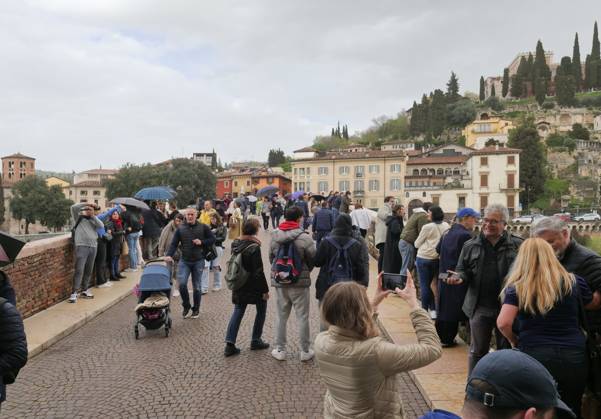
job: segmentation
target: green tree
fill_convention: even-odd
[[[534,91],[536,100],[540,107],[544,103],[546,96],[546,84],[545,79],[541,76],[537,75],[535,79],[534,86]]]
[[[45,181],[41,178],[37,176],[28,176],[13,185],[12,190],[13,196],[10,201],[10,209],[14,218],[20,221],[25,220],[25,234],[29,234],[29,225],[41,219],[43,205],[47,205],[48,188]]]
[[[569,188],[570,184],[569,181],[561,179],[556,179],[547,179],[544,184],[544,192],[546,196],[555,200],[561,199],[561,196],[565,195],[569,193]]]
[[[447,124],[452,127],[463,128],[468,124],[474,121],[476,117],[476,106],[471,100],[467,99],[462,99],[447,106]]]
[[[47,189],[45,196],[45,202],[42,208],[40,208],[40,216],[39,220],[41,224],[55,231],[67,225],[71,217],[70,208],[73,203],[74,202],[64,197],[62,188],[58,185],[54,185]]]
[[[454,72],[452,72],[449,80],[447,83],[447,90],[446,94],[448,102],[450,103],[455,102],[460,99],[458,78]]]
[[[520,123],[516,128],[510,131],[508,145],[522,150],[520,157],[520,187],[525,191],[520,196],[520,200],[526,209],[544,193],[544,184],[546,177],[546,162],[543,145],[541,144],[537,129],[532,118],[527,118]]]
[[[572,125],[572,130],[568,132],[568,136],[571,138],[576,139],[586,140],[586,141],[590,140],[590,133],[588,129],[581,124],[580,123],[576,123]]]
[[[312,147],[319,151],[328,151],[337,148],[341,148],[347,144],[346,140],[342,139],[337,136],[317,136],[314,140]]]
[[[521,98],[524,92],[523,89],[523,81],[519,74],[514,74],[511,78],[510,93],[513,98]]]
[[[575,36],[573,48],[572,63],[572,72],[574,80],[575,90],[580,91],[583,87],[581,59],[579,46],[578,33],[576,33]]]
[[[535,76],[535,71],[534,58],[531,52],[528,54],[528,58],[526,61],[526,72],[524,76],[524,79],[531,83],[533,85],[534,84]]]
[[[594,25],[593,42],[592,40],[591,58],[594,60],[600,60],[601,58],[601,52],[600,43],[599,39],[597,22],[595,22]]]
[[[546,61],[545,53],[542,42],[539,40],[536,46],[536,54],[534,60],[534,66],[533,73],[534,77],[542,77],[545,82],[544,84],[546,93],[547,84],[551,79],[551,71]],[[536,83],[536,80],[533,81]]]
[[[574,74],[570,57],[567,56],[562,58],[560,66],[557,69],[555,80],[556,99],[559,106],[573,106],[575,102],[576,85],[573,74]]]
[[[504,110],[504,106],[500,99],[499,98],[495,96],[491,96],[485,101],[485,105],[489,107],[493,110],[497,112]]]
[[[479,95],[479,99],[480,101],[484,101],[485,99],[485,82],[483,76],[481,76],[480,80]]]
[[[410,134],[415,137],[421,133],[421,110],[418,104],[414,101],[411,109],[410,130]]]
[[[154,166],[149,164],[139,165],[128,163],[122,167],[114,178],[106,180],[104,184],[107,189],[107,198],[112,199],[118,197],[131,197],[140,189],[151,186],[162,185],[160,176],[161,170],[159,166]]]
[[[209,168],[199,162],[183,158],[171,160],[171,167],[164,166],[160,170],[159,175],[162,182],[158,184],[170,186],[177,192],[176,201],[179,208],[184,207],[192,203],[196,203],[199,198],[215,198],[216,177]]]
[[[509,92],[510,79],[509,76],[509,68],[505,68],[503,73],[502,86],[502,97],[505,98]]]
[[[429,119],[430,131],[435,138],[439,138],[446,126],[446,105],[447,105],[445,96],[442,90],[436,89],[432,95],[432,101],[430,109],[430,117]]]
[[[332,128],[331,131],[331,137],[334,137],[336,135],[335,130],[335,128]]]
[[[268,159],[268,166],[271,167],[276,167],[285,162],[286,160],[285,152],[278,148],[279,149],[271,149],[269,150]]]

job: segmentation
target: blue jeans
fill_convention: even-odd
[[[221,268],[220,263],[224,250],[221,246],[216,246],[217,252],[217,258],[211,261],[206,261],[203,272],[201,282],[201,292],[205,293],[208,292],[209,286],[209,278],[210,272],[213,272],[213,288],[221,288]]]
[[[183,309],[187,309],[192,308],[193,311],[198,311],[200,307],[201,297],[201,279],[205,261],[204,259],[196,262],[187,262],[181,259],[178,265],[178,278],[179,291],[181,296]],[[190,306],[189,296],[187,284],[190,274],[192,278],[193,292],[193,307]]]
[[[126,236],[127,243],[128,245],[129,251],[130,269],[137,269],[138,259],[138,254],[137,245],[140,236],[140,232],[134,232],[136,233],[131,233]]]
[[[237,337],[240,325],[246,310],[248,304],[234,304],[234,311],[229,322],[225,339],[226,343],[235,344]],[[257,342],[261,341],[262,332],[266,316],[267,305],[267,301],[261,300],[261,302],[255,305],[257,311],[253,327],[251,342]]]
[[[407,242],[403,240],[399,240],[399,244],[398,245],[402,260],[401,269],[399,274],[407,276],[407,271],[412,269],[415,261],[415,248],[412,244]]]
[[[120,257],[121,256],[117,255],[115,256],[111,256],[111,263],[110,267],[111,275],[116,278],[119,274],[119,265]]]
[[[432,281],[436,280],[438,273],[439,262],[438,259],[433,260],[417,257],[416,263],[420,284],[421,303],[423,308],[427,310],[434,310],[436,306],[434,296],[430,286]]]

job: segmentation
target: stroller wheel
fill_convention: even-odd
[[[134,333],[136,341],[138,338],[139,340],[139,329],[137,325],[134,328]]]
[[[165,326],[165,337],[168,337],[169,336],[170,328],[167,326]]]

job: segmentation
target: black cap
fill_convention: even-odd
[[[543,409],[554,407],[563,411],[575,418],[576,416],[565,403],[560,400],[555,381],[551,375],[542,364],[530,356],[517,350],[499,350],[487,355],[479,361],[469,377],[466,389],[466,399],[477,401],[491,408],[520,409],[527,409],[532,407]],[[482,391],[471,384],[475,379],[485,382],[496,390],[492,393]]]

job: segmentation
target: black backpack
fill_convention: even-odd
[[[353,273],[352,264],[347,250],[359,241],[351,237],[342,247],[332,236],[328,236],[324,239],[337,249],[335,257],[331,259],[328,265],[328,287],[338,282],[353,280]]]

